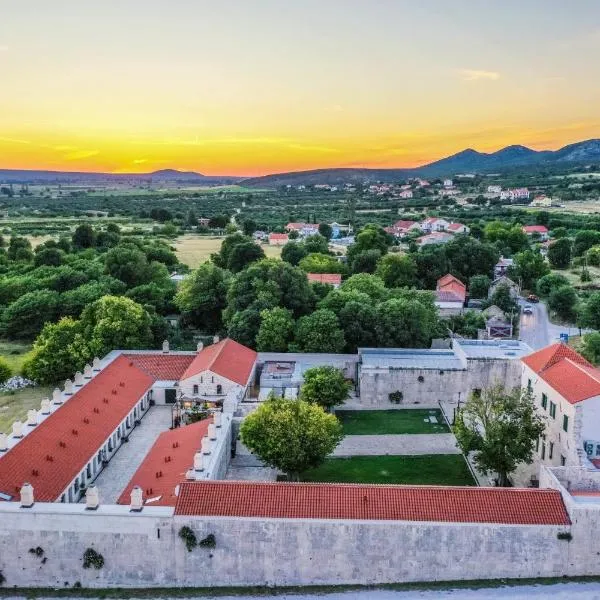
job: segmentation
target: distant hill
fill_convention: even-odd
[[[0,169],[0,183],[12,183],[49,184],[53,183],[72,184],[87,184],[92,185],[129,182],[134,183],[152,182],[185,183],[228,184],[238,182],[241,177],[227,176],[207,176],[194,172],[184,172],[172,169],[166,169],[144,174],[122,174],[54,171],[32,170],[18,170]]]
[[[268,187],[288,185],[338,184],[348,182],[392,182],[409,177],[432,177],[449,176],[467,172],[500,172],[519,167],[531,167],[539,165],[554,165],[600,161],[600,139],[594,139],[571,144],[555,151],[536,151],[521,145],[512,145],[492,153],[482,153],[470,148],[440,160],[413,169],[324,169],[308,171],[284,173],[246,179],[242,183],[247,186]]]

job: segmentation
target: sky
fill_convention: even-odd
[[[0,168],[119,172],[147,172],[168,167],[214,175],[252,175],[327,167],[413,167],[470,147],[490,152],[510,144],[524,144],[537,149],[554,149],[573,142],[600,136],[600,0],[17,0],[0,0]]]

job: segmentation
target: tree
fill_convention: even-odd
[[[265,352],[286,352],[289,344],[293,338],[295,322],[290,311],[286,309],[275,307],[276,308],[263,310],[260,314],[261,322],[256,338],[256,347],[258,351]]]
[[[96,238],[96,234],[94,230],[91,225],[85,223],[78,226],[75,230],[72,237],[72,242],[74,247],[78,249],[82,249],[94,247]]]
[[[120,280],[129,287],[135,287],[150,282],[152,278],[152,271],[145,255],[141,250],[134,246],[130,245],[123,245],[110,249],[105,255],[105,272],[109,275]]]
[[[12,375],[12,371],[7,361],[2,357],[0,357],[0,384],[4,384]]]
[[[25,260],[26,255],[33,258],[31,243],[27,238],[16,236],[11,236],[7,251],[7,255],[9,259],[14,261],[19,260]]]
[[[259,245],[252,241],[246,241],[237,244],[232,248],[227,261],[227,269],[233,273],[236,273],[242,270],[252,263],[265,258],[265,254],[263,249]]]
[[[479,330],[485,329],[486,325],[484,316],[480,312],[472,311],[466,311],[465,314],[452,316],[448,319],[449,328],[454,333],[466,338],[477,339],[478,337]]]
[[[392,298],[376,306],[377,319],[376,333],[379,347],[403,347],[418,348],[429,347],[434,334],[439,330],[438,316],[432,301],[429,305],[414,298]]]
[[[443,246],[444,251],[449,262],[449,272],[465,282],[472,276],[482,274],[486,275],[493,272],[494,267],[499,259],[499,254],[495,247],[488,243],[484,243],[467,236],[458,236]]]
[[[548,307],[556,313],[561,319],[573,322],[576,317],[575,309],[578,300],[577,293],[573,287],[569,285],[564,285],[552,291],[548,299]]]
[[[389,293],[383,281],[380,277],[370,274],[362,273],[353,275],[343,282],[340,289],[345,292],[360,292],[365,294],[375,301],[387,299]]]
[[[571,260],[571,251],[572,245],[569,238],[564,237],[557,240],[550,244],[548,250],[548,260],[553,268],[562,269],[569,267]]]
[[[299,263],[308,253],[303,243],[290,241],[282,247],[281,258],[282,260],[289,263],[294,266],[297,266]]]
[[[509,270],[509,276],[515,278],[520,278],[522,283],[522,287],[528,289],[535,289],[536,281],[550,272],[548,265],[541,254],[537,251],[531,250],[527,250],[514,256],[514,264]]]
[[[538,295],[542,297],[546,297],[550,295],[552,291],[558,288],[569,284],[568,279],[563,275],[556,273],[549,273],[538,280],[536,287]]]
[[[377,343],[376,331],[377,321],[377,312],[367,296],[366,301],[349,301],[341,308],[338,314],[338,318],[343,331],[346,342],[346,348],[348,352],[355,353],[359,347],[374,347]]]
[[[248,218],[243,221],[242,226],[243,233],[247,236],[251,236],[253,233],[257,231],[258,227],[257,223],[253,220],[249,218]]]
[[[47,323],[35,341],[31,355],[24,365],[22,374],[42,385],[53,384],[72,377],[74,373],[83,369],[84,365],[92,359],[93,355],[83,335],[83,329],[80,322],[66,316],[57,323]]]
[[[325,238],[326,240],[330,240],[332,236],[333,231],[331,226],[329,224],[325,223],[320,223],[319,226],[318,231],[319,229],[319,234]]]
[[[36,267],[41,266],[59,266],[62,264],[64,257],[64,252],[57,248],[46,248],[36,253],[34,263]]]
[[[501,310],[507,314],[516,313],[518,310],[518,305],[511,292],[510,286],[506,284],[498,284],[496,287],[490,299],[490,305],[497,305]]]
[[[348,249],[347,255],[349,264],[353,263],[356,256],[361,253],[370,250],[378,250],[381,256],[388,252],[388,248],[391,243],[391,237],[385,232],[381,226],[372,224],[368,224],[355,236],[355,243],[351,245]]]
[[[589,249],[596,245],[600,245],[600,232],[593,230],[580,230],[575,236],[572,250],[573,256],[581,256]]]
[[[40,289],[22,295],[7,307],[2,316],[2,329],[5,335],[10,338],[16,338],[33,339],[42,329],[45,323],[56,319],[59,307],[59,295],[56,291],[45,289]]]
[[[470,278],[469,283],[469,297],[472,299],[482,299],[487,298],[489,289],[491,282],[490,278],[486,275],[475,275]]]
[[[412,287],[416,285],[417,281],[417,267],[414,259],[412,255],[387,254],[380,259],[375,274],[382,279],[386,287],[390,288],[399,287]]]
[[[228,337],[250,348],[256,348],[256,339],[260,329],[261,321],[261,311],[259,307],[251,307],[235,313],[229,321],[227,329]]]
[[[169,314],[173,309],[172,301],[176,291],[176,285],[168,279],[164,284],[153,282],[132,288],[125,293],[125,296],[131,299],[150,310],[155,310],[158,314],[165,315]]]
[[[182,313],[186,322],[205,331],[212,333],[219,331],[222,326],[222,312],[226,305],[226,297],[231,278],[228,272],[209,262],[202,264],[186,278],[182,282],[174,298],[174,303]]]
[[[508,249],[511,253],[515,253],[526,250],[529,246],[529,241],[525,233],[520,225],[511,225],[501,221],[494,221],[486,225],[484,229],[484,236],[487,241],[493,243],[498,249]]]
[[[417,267],[417,275],[419,282],[419,286],[423,289],[435,289],[437,280],[446,274],[450,272],[450,265],[443,247],[439,245],[427,245],[414,255]]]
[[[345,379],[342,371],[332,366],[318,366],[306,370],[304,374],[304,379],[300,391],[299,399],[304,401],[317,404],[327,410],[331,409],[334,406],[343,404],[347,399],[353,384]]]
[[[344,335],[342,331],[337,317],[332,311],[325,309],[319,309],[311,314],[300,318],[297,323],[295,338],[295,345],[300,352],[312,352],[339,353],[343,351],[345,344]]]
[[[464,453],[475,452],[474,458],[478,467],[484,474],[497,473],[499,486],[510,486],[509,477],[520,463],[531,464],[536,441],[545,431],[544,421],[536,412],[532,393],[518,388],[506,391],[501,384],[484,390],[481,394],[473,394],[458,413],[453,431]]]
[[[107,281],[95,281],[84,284],[74,289],[66,291],[60,295],[60,311],[63,316],[79,317],[86,307],[102,297],[111,294],[122,294],[124,290],[110,285],[110,277],[106,277]],[[122,283],[118,280],[113,280],[117,283],[124,287]]]
[[[377,249],[369,249],[354,254],[351,262],[350,263],[350,268],[353,273],[374,273],[377,268],[378,263],[382,255],[381,251]]]
[[[301,474],[310,469],[318,467],[335,448],[343,438],[342,426],[334,415],[326,413],[320,406],[300,400],[288,400],[271,397],[245,418],[240,429],[241,441],[266,464],[283,472],[292,480],[299,480]]]
[[[315,235],[310,235],[302,242],[308,254],[309,253],[314,253],[327,254],[329,251],[329,246],[328,239],[319,234],[313,234]]]
[[[307,273],[338,273],[342,274],[346,272],[344,264],[339,261],[334,257],[326,254],[315,253],[311,253],[300,260],[298,266]]]
[[[582,339],[583,341],[582,351],[581,352],[584,357],[588,359],[591,363],[596,364],[600,363],[600,332],[592,332],[584,335]]]
[[[584,305],[581,317],[582,324],[586,327],[589,327],[595,329],[600,329],[600,292],[596,292],[590,296]]]
[[[129,298],[112,296],[105,296],[84,309],[81,318],[81,324],[84,337],[90,349],[94,356],[102,356],[115,349],[143,349],[151,346],[153,339],[150,316],[144,308]]]
[[[213,263],[222,268],[227,269],[231,254],[234,248],[239,244],[254,243],[250,237],[246,236],[238,232],[225,237],[218,252],[211,255],[211,259]]]

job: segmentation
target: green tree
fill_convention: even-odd
[[[370,299],[367,297],[366,301],[349,301],[339,310],[338,317],[346,342],[346,348],[348,352],[355,353],[359,347],[371,347],[376,346],[377,342],[376,331],[378,317],[375,307],[370,303]]]
[[[496,287],[490,299],[490,305],[496,305],[508,315],[518,312],[518,305],[511,292],[510,286],[505,284],[498,284]]]
[[[417,281],[417,267],[414,259],[412,255],[387,254],[380,259],[375,274],[382,279],[386,287],[390,288],[401,287],[412,287],[416,285]]]
[[[514,255],[514,264],[509,270],[509,276],[513,278],[517,278],[521,280],[523,289],[534,289],[538,280],[550,272],[549,267],[544,258],[538,251],[532,250],[528,250]]]
[[[569,267],[571,260],[571,251],[572,245],[569,238],[564,237],[557,240],[550,244],[548,250],[548,260],[553,268],[562,269]]]
[[[251,348],[256,348],[256,339],[260,329],[261,321],[261,310],[257,307],[251,307],[237,312],[228,320],[227,327],[228,337],[235,340],[241,344]]]
[[[258,230],[258,226],[256,222],[253,220],[249,218],[248,218],[243,221],[242,226],[243,233],[247,236],[251,236],[255,232]]]
[[[450,330],[454,333],[466,338],[477,339],[478,337],[479,330],[485,329],[486,325],[485,319],[480,312],[472,311],[466,311],[464,314],[452,316],[448,319],[448,325]]]
[[[381,251],[377,249],[371,249],[358,252],[353,254],[352,260],[350,263],[350,268],[353,273],[374,273],[382,256]]]
[[[289,344],[293,339],[295,323],[292,315],[290,311],[286,309],[275,307],[276,308],[263,310],[260,314],[260,326],[256,338],[256,347],[258,351],[265,352],[286,352]]]
[[[16,236],[11,236],[7,251],[7,255],[10,260],[17,261],[22,260],[24,261],[33,259],[33,254],[31,244],[27,238]]]
[[[176,285],[172,282],[168,280],[162,285],[159,283],[153,282],[145,284],[132,288],[125,293],[126,297],[145,307],[150,307],[159,314],[166,315],[172,312],[173,308],[173,299],[176,292]]]
[[[581,256],[588,250],[594,246],[600,245],[600,232],[593,230],[580,230],[575,236],[572,250],[573,256]]]
[[[434,336],[439,330],[439,321],[433,304],[426,304],[414,298],[393,298],[379,304],[376,308],[377,316],[377,323],[376,330],[378,345],[382,347],[403,347],[418,348],[429,347]]]
[[[330,240],[332,236],[332,228],[329,224],[325,223],[320,223],[319,226],[319,234],[325,238],[326,240]]]
[[[548,299],[548,307],[558,315],[561,319],[573,322],[576,317],[577,293],[573,287],[569,285],[564,285],[552,291]]]
[[[266,257],[263,249],[259,245],[252,241],[246,241],[237,244],[232,248],[227,261],[227,269],[233,273],[236,273],[244,269],[250,264]]]
[[[582,324],[586,327],[596,329],[600,329],[600,292],[595,292],[594,294],[590,295],[587,301],[584,305],[581,317]]]
[[[75,248],[80,249],[95,247],[96,233],[91,225],[85,223],[78,226],[75,230],[72,237],[72,243]]]
[[[469,297],[472,299],[483,299],[487,298],[489,289],[491,282],[490,278],[486,275],[473,275],[469,280]]]
[[[144,253],[136,247],[131,245],[124,245],[110,249],[105,255],[105,272],[112,277],[120,280],[129,287],[134,287],[150,282],[152,278],[152,270]]]
[[[548,297],[552,292],[554,290],[558,288],[569,284],[568,279],[563,275],[556,273],[549,273],[538,280],[536,287],[537,294],[542,297]]]
[[[115,349],[142,349],[151,347],[153,339],[150,316],[144,308],[129,298],[112,296],[105,296],[86,308],[83,312],[81,318],[82,331],[92,353],[96,356],[102,356]]]
[[[435,289],[438,279],[450,272],[450,264],[443,247],[439,245],[427,245],[414,255],[417,266],[417,275],[419,282],[419,286],[423,289]]]
[[[313,234],[315,235],[310,235],[302,242],[308,254],[313,253],[327,254],[329,251],[329,244],[326,238],[319,234]]]
[[[299,398],[304,401],[317,404],[327,410],[331,409],[334,406],[343,404],[348,398],[353,384],[345,379],[342,371],[332,366],[318,366],[306,370],[300,392]]]
[[[181,312],[186,322],[207,332],[214,333],[220,330],[222,326],[222,312],[226,305],[226,297],[231,278],[228,272],[209,262],[202,264],[186,278],[182,282],[174,298],[174,302]]]
[[[380,225],[368,224],[355,236],[355,243],[350,246],[347,251],[348,263],[352,265],[357,255],[369,250],[378,250],[381,256],[388,252],[388,248],[392,242],[391,236],[386,233]]]
[[[532,393],[518,388],[507,391],[501,384],[484,390],[480,395],[472,395],[461,409],[457,416],[454,429],[458,442],[465,453],[475,452],[474,459],[479,469],[485,474],[497,473],[499,486],[510,486],[509,477],[521,463],[531,464],[536,441],[545,431],[544,421],[536,412]]]
[[[58,314],[59,306],[59,293],[46,289],[41,289],[24,294],[8,306],[2,315],[2,329],[5,335],[12,339],[16,338],[33,339],[42,329],[45,323],[55,320]]]
[[[46,248],[36,253],[34,263],[36,267],[43,266],[59,266],[63,263],[64,257],[64,252],[57,248]]]
[[[346,270],[344,264],[339,261],[334,257],[329,255],[317,253],[311,253],[300,260],[299,265],[300,268],[307,273],[338,273],[343,274]]]
[[[444,251],[449,263],[449,272],[464,281],[468,281],[471,276],[478,275],[487,275],[493,272],[494,267],[499,259],[499,254],[495,247],[487,243],[483,243],[468,236],[461,235],[455,238],[443,246]]]
[[[375,301],[383,300],[388,298],[389,292],[386,288],[383,280],[379,277],[375,275],[364,273],[353,275],[343,282],[340,289],[344,292],[359,292],[365,294]]]
[[[79,317],[85,308],[87,306],[104,296],[112,294],[117,294],[119,295],[125,291],[122,282],[116,280],[123,288],[116,287],[110,285],[110,278],[107,278],[108,281],[95,281],[84,284],[74,289],[62,293],[60,297],[60,311],[63,316]]]
[[[271,397],[243,420],[240,431],[242,442],[266,464],[283,472],[292,480],[299,480],[301,474],[310,469],[318,467],[335,448],[343,438],[342,427],[335,416],[327,413],[318,405],[299,400],[291,401]]]
[[[35,341],[31,355],[25,363],[23,369],[24,375],[42,385],[53,384],[72,377],[75,372],[82,370],[85,364],[91,360],[94,356],[89,347],[83,334],[83,328],[80,322],[66,316],[57,323],[47,323]]]
[[[12,375],[12,371],[7,361],[2,357],[0,357],[0,384],[5,383]]]
[[[584,335],[582,339],[582,348],[581,352],[585,358],[594,364],[600,363],[600,332],[591,332]]]
[[[295,337],[295,345],[300,352],[314,352],[339,353],[343,351],[345,344],[344,335],[339,323],[339,320],[333,312],[326,309],[319,309],[311,314],[300,318],[297,323]]]
[[[484,229],[484,236],[485,240],[495,244],[497,248],[508,249],[511,254],[526,250],[529,246],[529,241],[526,234],[523,231],[521,225],[513,225],[500,221],[495,221],[487,224]]]
[[[281,258],[284,261],[296,267],[300,262],[308,253],[303,243],[291,241],[284,245],[282,249]]]

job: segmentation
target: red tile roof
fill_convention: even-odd
[[[442,293],[450,294],[456,298],[456,301],[464,302],[466,298],[466,286],[457,278],[450,274],[447,274],[438,280],[437,285],[437,296],[440,301],[455,301],[453,300],[442,300],[441,297]]]
[[[195,354],[182,355],[176,354],[165,354],[158,353],[154,354],[125,354],[136,366],[150,375],[154,380],[173,381],[179,380],[196,356]]]
[[[464,303],[464,298],[451,291],[441,290],[436,290],[436,302],[449,302]]]
[[[207,434],[208,426],[212,419],[205,419],[195,423],[161,433],[128,484],[119,497],[117,503],[128,505],[131,499],[131,491],[135,485],[142,487],[145,503],[150,499],[158,499],[148,504],[152,506],[175,506],[177,499],[175,489],[185,478],[187,470],[193,468],[194,455],[200,447],[202,438]]]
[[[416,225],[420,225],[417,222],[408,220],[400,220],[395,223],[394,222],[393,228],[401,230],[408,229]]]
[[[288,234],[280,233],[273,233],[269,234],[269,239],[272,240],[288,240],[289,238]]]
[[[569,525],[570,521],[560,493],[556,490],[544,489],[370,485],[336,484],[239,482],[231,481],[182,482],[175,511],[175,515],[221,516],[238,516],[242,517],[384,520],[541,525]]]
[[[257,353],[253,350],[242,345],[232,339],[226,339],[207,347],[198,353],[181,378],[183,380],[206,371],[214,373],[241,385],[246,385],[256,361]]]
[[[307,277],[309,282],[315,282],[332,285],[340,285],[342,277],[341,274],[334,274],[326,273],[328,274],[312,273],[307,273]]]
[[[530,225],[528,226],[523,226],[523,231],[528,234],[533,233],[548,233],[548,230],[545,226],[541,225]]]
[[[319,226],[318,224],[314,224],[299,222],[291,222],[286,225],[286,229],[290,229],[294,230],[299,231],[303,229],[317,230]]]
[[[40,501],[55,501],[98,451],[102,445],[152,385],[153,378],[135,365],[130,359],[124,356],[119,356],[11,449],[0,458],[0,491],[13,496],[17,495],[23,483],[30,482],[34,488],[35,498]]]
[[[466,226],[461,223],[451,223],[448,227],[447,229],[451,231],[459,230],[465,227]]]
[[[600,371],[594,367],[584,358],[569,346],[561,343],[557,343],[532,354],[521,360],[570,403],[574,404],[593,397],[600,396]]]

